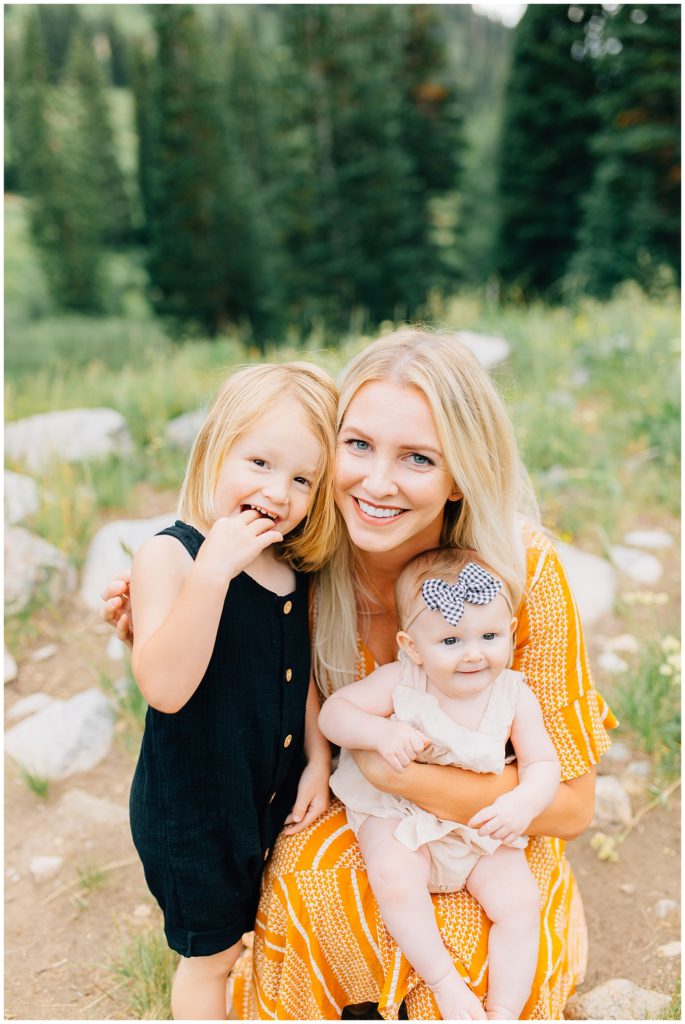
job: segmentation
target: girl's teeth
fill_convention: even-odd
[[[357,499],[360,507],[366,514],[376,518],[392,518],[398,516],[404,510],[400,509],[381,508],[370,505],[359,499]]]

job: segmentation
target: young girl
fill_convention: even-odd
[[[163,911],[168,944],[182,955],[171,991],[175,1019],[226,1019],[226,978],[241,949],[241,935],[253,927],[263,865],[284,822],[292,833],[307,826],[328,805],[329,745],[317,729],[319,701],[310,678],[307,573],[322,567],[330,552],[333,536],[332,470],[335,438],[336,391],[332,382],[319,368],[305,363],[251,366],[232,375],[224,385],[194,443],[180,497],[178,522],[142,546],[132,566],[131,597],[136,626],[132,655],[135,678],[150,707],[130,799],[131,831],[151,890]]]
[[[502,772],[509,737],[518,761],[519,785],[474,816],[467,825],[441,819],[406,800],[373,788],[344,748],[330,787],[346,806],[348,820],[359,841],[373,890],[387,927],[414,968],[432,989],[443,1019],[518,1018],[529,995],[537,961],[540,920],[540,895],[524,855],[526,827],[552,802],[559,784],[559,761],[544,726],[538,701],[519,673],[509,669],[516,620],[508,590],[473,551],[442,548],[423,553],[412,560],[397,580],[396,599],[402,629],[397,635],[400,660],[381,667],[363,680],[336,691],[321,710],[320,729],[330,740],[347,748],[377,750],[398,773],[412,761],[457,765],[477,772]],[[485,1012],[458,973],[440,935],[429,893],[457,891],[465,886],[479,902],[492,922],[489,940],[489,986]]]

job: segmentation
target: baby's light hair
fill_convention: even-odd
[[[337,393],[334,383],[327,373],[313,364],[299,361],[280,364],[257,364],[238,369],[224,382],[193,444],[179,498],[178,516],[204,530],[210,529],[216,518],[214,499],[218,478],[224,461],[238,439],[282,398],[291,396],[300,403],[320,446],[320,463],[312,483],[310,504],[306,518],[279,546],[279,555],[302,571],[316,571],[328,561],[336,542],[337,532],[333,496],[333,471],[335,450]]]
[[[460,574],[468,563],[473,562],[485,569],[503,585],[500,592],[507,602],[514,615],[510,588],[474,550],[451,547],[441,547],[428,550],[417,555],[405,566],[397,581],[395,588],[395,595],[399,622],[402,629],[406,629],[411,620],[415,618],[421,602],[425,608],[421,591],[424,581],[433,578],[438,578],[452,585],[456,583]]]

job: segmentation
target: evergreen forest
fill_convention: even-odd
[[[53,307],[59,311],[90,315],[121,314],[133,292],[173,337],[216,337],[234,328],[259,349],[320,328],[331,340],[356,326],[371,329],[385,321],[425,318],[434,298],[473,289],[502,302],[571,302],[585,294],[605,299],[627,279],[654,295],[680,282],[680,5],[535,4],[512,30],[475,13],[469,5],[40,5],[5,7],[5,190],[25,201],[29,234]]]

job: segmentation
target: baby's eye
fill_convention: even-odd
[[[445,645],[453,645],[458,643],[458,638],[453,636],[442,639],[442,643]]]
[[[413,464],[417,466],[421,466],[434,465],[434,462],[428,457],[420,453],[412,453],[409,457]]]
[[[484,633],[482,637],[485,640],[492,640],[496,638],[497,637],[497,633],[493,632],[487,632],[489,633]]]

